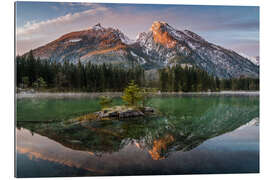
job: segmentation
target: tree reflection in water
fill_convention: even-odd
[[[135,144],[139,148],[148,151],[153,160],[158,160],[166,158],[171,152],[178,151],[188,151],[196,147],[208,139],[225,133],[231,131],[248,122],[254,118],[259,116],[259,111],[258,98],[232,98],[234,97],[225,100],[221,98],[210,99],[200,99],[196,98],[182,99],[177,101],[169,98],[165,99],[159,98],[153,99],[150,103],[162,112],[163,116],[159,117],[152,117],[133,119],[88,122],[68,124],[61,122],[47,123],[37,122],[39,123],[17,122],[17,128],[22,127],[28,129],[32,132],[45,136],[71,149],[90,152],[101,157],[103,153],[108,153],[117,152],[129,143]]]

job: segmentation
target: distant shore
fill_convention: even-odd
[[[26,98],[85,98],[96,98],[101,96],[120,97],[124,94],[121,92],[92,92],[88,93],[78,92],[59,92],[55,93],[41,92],[25,93],[27,92],[19,92],[21,93],[16,93],[16,97],[17,99]],[[226,95],[231,96],[231,95],[240,96],[259,96],[259,91],[221,91],[219,92],[164,92],[152,94],[152,96],[162,97],[163,96],[197,96],[195,95],[202,96],[223,95],[226,96]]]

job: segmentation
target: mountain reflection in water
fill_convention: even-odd
[[[163,161],[176,152],[186,152],[190,151],[209,139],[237,129],[259,115],[258,97],[229,97],[221,98],[217,97],[213,98],[205,97],[197,98],[153,98],[149,103],[157,109],[162,112],[163,116],[132,119],[104,121],[97,121],[89,123],[81,123],[67,124],[62,122],[46,123],[41,123],[17,122],[17,152],[20,154],[26,154],[31,159],[36,158],[62,164],[66,166],[83,169],[90,172],[82,175],[117,175],[108,169],[115,169],[118,164],[124,164],[133,161],[133,167],[130,163],[126,166],[131,168],[132,174],[157,174],[153,171],[145,171],[136,166],[150,160]],[[137,172],[133,172],[135,168]],[[118,175],[122,175],[119,171]],[[30,133],[33,133],[33,137]]]

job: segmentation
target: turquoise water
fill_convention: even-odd
[[[17,177],[75,176],[118,175],[167,174],[227,173],[259,172],[259,126],[238,128],[259,116],[259,96],[253,96],[182,96],[178,97],[163,97],[150,99],[148,105],[159,111],[159,116],[143,118],[105,121],[98,121],[87,123],[66,124],[65,121],[80,115],[96,111],[100,109],[97,99],[18,99],[17,104]],[[122,104],[121,99],[114,99],[114,105]]]

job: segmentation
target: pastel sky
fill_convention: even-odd
[[[249,6],[208,6],[174,5],[157,5],[135,4],[107,4],[48,2],[17,2],[15,7],[16,9],[16,54],[22,54],[32,49],[36,48],[56,39],[66,33],[86,29],[100,22],[102,26],[118,28],[120,30],[132,39],[136,39],[137,33],[148,31],[154,21],[164,21],[177,29],[181,30],[188,29],[198,34],[209,41],[230,49],[252,56],[259,56],[259,7]]]

